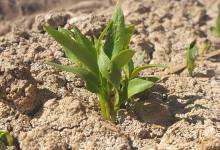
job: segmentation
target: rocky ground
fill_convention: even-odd
[[[48,60],[54,60],[63,64],[71,64],[65,56],[61,48],[42,28],[42,24],[47,23],[55,27],[60,26],[66,27],[74,23],[88,36],[98,36],[113,12],[114,6],[108,1],[99,1],[91,0],[78,3],[68,0],[63,1],[59,0],[48,1],[42,0],[21,1],[6,0],[0,2],[0,106],[0,128],[8,130],[15,137],[15,146],[7,147],[0,147],[0,149],[21,150],[66,150],[70,149],[133,150],[220,150],[220,57],[198,61],[193,77],[189,77],[186,70],[178,74],[167,75],[151,90],[137,96],[132,108],[120,110],[121,118],[117,125],[104,121],[100,115],[97,96],[85,90],[83,81],[73,74],[58,71],[44,63]],[[144,63],[160,63],[175,66],[184,62],[186,49],[193,40],[197,39],[197,46],[200,50],[206,42],[210,44],[209,52],[220,49],[220,39],[213,36],[210,30],[214,23],[218,13],[217,7],[219,0],[127,0],[122,3],[127,22],[135,25],[135,33],[132,38],[131,47],[137,50],[136,59],[144,50],[147,54]],[[143,72],[142,76],[153,74],[160,74],[167,70],[151,70]]]

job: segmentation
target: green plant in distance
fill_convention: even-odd
[[[190,45],[187,50],[186,59],[187,64],[186,65],[188,71],[190,76],[192,76],[193,72],[194,68],[195,70],[196,65],[195,60],[196,62],[196,41],[197,40],[193,41]]]
[[[0,130],[0,145],[12,146],[13,144],[13,138],[9,133],[9,132],[4,130]]]
[[[134,66],[132,58],[135,53],[135,51],[128,46],[134,31],[134,26],[125,24],[124,16],[120,5],[120,1],[118,1],[112,19],[107,24],[105,28],[99,37],[93,44],[86,36],[82,34],[80,30],[75,25],[70,31],[63,28],[59,28],[57,30],[49,26],[44,27],[47,32],[59,43],[61,44],[67,57],[76,65],[72,66],[68,66],[51,62],[48,62],[48,64],[64,71],[71,72],[78,75],[85,81],[87,90],[97,94],[98,96],[101,109],[101,113],[104,119],[115,122],[117,113],[121,106],[127,102],[131,101],[133,96],[150,88],[159,80],[159,77],[151,77],[146,80],[138,77],[140,71],[150,68],[157,67],[164,67],[164,65],[156,64],[148,64],[140,66]]]
[[[216,23],[214,27],[212,27],[212,31],[215,36],[220,37],[220,3],[218,6],[218,15],[216,21]]]

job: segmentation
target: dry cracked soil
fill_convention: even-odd
[[[139,95],[129,108],[120,110],[119,124],[114,125],[102,119],[99,108],[97,96],[85,90],[84,83],[80,78],[73,74],[58,71],[44,63],[49,59],[64,64],[71,64],[63,52],[62,48],[50,37],[43,31],[42,24],[47,23],[55,27],[62,26],[68,28],[71,24],[75,24],[89,37],[98,36],[113,12],[114,6],[111,1],[104,0],[100,1],[94,0],[86,1],[62,0],[0,0],[0,129],[8,130],[15,140],[14,146],[0,146],[1,150],[86,150],[220,150],[220,57],[198,61],[193,77],[189,76],[186,70],[177,74],[164,75],[165,69],[159,69],[143,71],[142,76],[158,74],[163,76],[162,80],[150,90]],[[175,66],[184,62],[187,48],[192,41],[196,39],[198,49],[202,48],[205,42],[210,44],[208,52],[220,49],[220,39],[213,36],[210,29],[214,25],[218,12],[217,6],[220,0],[123,0],[122,5],[127,23],[135,24],[135,32],[130,46],[137,51],[134,60],[138,58],[142,52],[147,52],[143,63],[160,63]]]

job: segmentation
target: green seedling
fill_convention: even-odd
[[[215,36],[220,37],[220,3],[218,6],[218,16],[216,20],[216,24],[213,28],[212,26],[212,31]]]
[[[206,43],[200,48],[202,49],[199,49],[199,56],[203,57],[207,52],[207,51],[210,47],[210,44]]]
[[[66,55],[76,66],[67,66],[50,62],[48,64],[64,71],[71,72],[78,75],[85,81],[87,90],[97,94],[99,99],[101,109],[101,113],[104,119],[115,122],[117,113],[121,106],[127,102],[131,101],[134,96],[139,93],[151,88],[159,79],[159,77],[151,77],[146,80],[138,77],[139,73],[140,72],[145,69],[157,67],[164,67],[163,65],[157,64],[147,64],[135,67],[132,58],[135,53],[135,51],[128,46],[132,35],[134,31],[134,26],[125,24],[124,17],[119,0],[116,6],[115,12],[112,18],[108,23],[98,39],[97,38],[93,44],[75,25],[70,31],[62,28],[55,29],[49,26],[44,27],[47,32],[59,43],[63,46],[64,51]]]
[[[4,130],[0,130],[0,145],[12,146],[13,144],[13,138],[9,133],[9,132]]]
[[[195,60],[196,62],[196,41],[193,41],[190,45],[188,49],[187,48],[186,62],[187,62],[186,66],[188,70],[190,76],[192,76],[193,70],[195,69],[196,65]]]

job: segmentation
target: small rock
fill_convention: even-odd
[[[67,21],[70,17],[70,15],[65,13],[66,14],[62,13],[51,13],[45,16],[45,18],[46,23],[50,24],[49,25],[54,27],[63,26],[67,23]]]
[[[168,108],[162,105],[157,102],[153,101],[149,102],[141,101],[135,104],[135,111],[139,118],[142,122],[156,124],[164,126],[166,126],[172,123],[174,118],[173,118],[171,113],[168,109]]]

